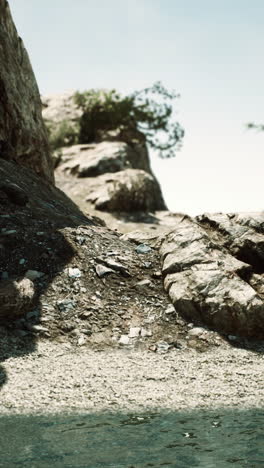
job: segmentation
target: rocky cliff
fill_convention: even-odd
[[[50,156],[46,130],[42,120],[41,113],[42,107],[38,89],[28,56],[21,39],[18,35],[11,16],[8,1],[2,0],[0,4],[0,63],[1,63],[0,74],[0,158],[15,162],[33,169],[33,171],[44,177],[50,181],[54,180],[53,176],[52,163]]]

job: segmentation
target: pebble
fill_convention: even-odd
[[[73,309],[75,306],[75,301],[68,299],[64,299],[62,300],[58,300],[57,303],[56,303],[59,309],[59,310],[64,311],[68,311],[66,310]]]
[[[130,339],[128,335],[121,335],[121,337],[120,337],[118,342],[120,343],[118,344],[124,345],[128,345],[130,343]]]
[[[37,325],[27,324],[26,327],[29,330],[35,332],[49,332],[49,329],[41,325]]]
[[[25,272],[25,277],[30,280],[33,281],[40,278],[41,277],[45,275],[43,274],[45,273],[34,270],[27,270],[26,274]]]
[[[144,337],[148,337],[152,336],[152,332],[151,331],[146,329],[147,328],[141,328],[141,336]]]
[[[149,253],[152,249],[148,245],[144,244],[140,244],[135,248],[137,249],[135,249],[138,254],[144,254]]]
[[[79,268],[69,268],[68,270],[68,274],[70,278],[78,278],[82,276],[82,274]]]
[[[204,328],[200,327],[197,327],[193,328],[188,331],[188,335],[191,336],[199,336],[203,334],[203,333],[207,331]]]
[[[165,314],[169,314],[167,315],[175,313],[175,309],[173,305],[172,304],[168,306],[165,310]]]
[[[136,286],[150,286],[152,284],[150,280],[148,279],[144,279],[146,280],[142,280],[136,283]]]
[[[98,277],[101,278],[105,276],[116,272],[112,269],[103,265],[99,264],[95,266],[95,270]]]
[[[134,338],[139,336],[141,331],[141,328],[139,327],[131,327],[129,333],[128,337],[130,338]]]
[[[19,260],[19,264],[22,265],[27,261],[23,258]]]
[[[236,341],[237,340],[237,336],[233,335],[228,335],[228,339],[231,341]]]
[[[170,347],[169,343],[165,342],[166,341],[162,341],[157,343],[157,352],[161,354],[168,352],[168,351],[170,348]]]
[[[86,338],[83,336],[81,336],[79,337],[77,342],[78,346],[82,346],[85,345],[86,341]]]
[[[159,271],[157,271],[153,273],[152,276],[154,279],[160,279],[162,277],[162,273]]]

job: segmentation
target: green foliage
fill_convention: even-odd
[[[264,131],[264,125],[262,124],[248,123],[247,126],[248,129],[254,129],[260,131]]]
[[[79,131],[80,133],[79,124],[75,123],[74,125],[71,121],[63,120],[58,124],[54,126],[54,124],[47,122],[46,126],[48,133],[49,140],[51,148],[53,151],[64,146],[70,146],[79,143]]]
[[[173,109],[172,106],[172,101],[180,96],[172,92],[167,91],[159,81],[150,88],[146,88],[123,97],[115,90],[108,91],[102,90],[89,90],[82,93],[77,92],[74,97],[75,103],[83,112],[80,123],[79,143],[88,143],[100,141],[100,132],[118,129],[123,130],[128,130],[132,128],[144,133],[148,144],[153,148],[159,151],[160,157],[167,157],[174,156],[181,143],[182,139],[184,135],[184,131],[178,122],[171,122]]]

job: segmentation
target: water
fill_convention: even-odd
[[[183,468],[193,467],[214,468],[244,468],[264,468],[264,440],[263,436],[264,418],[264,410],[237,411],[233,410],[219,410],[214,412],[204,411],[135,414],[111,413],[76,415],[44,416],[16,416],[0,417],[0,467],[10,468],[15,467],[40,468],[44,467],[65,468],[97,468],[102,467],[123,468],[172,467]]]

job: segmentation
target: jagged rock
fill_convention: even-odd
[[[235,257],[225,246],[231,247],[236,255],[239,251],[239,240],[244,247],[245,243],[245,231],[241,236],[241,226],[232,223],[228,235],[227,228],[218,230],[220,225],[215,222],[224,219],[225,223],[229,215],[211,215],[210,228],[204,229],[196,222],[186,218],[178,226],[176,230],[171,232],[165,239],[160,250],[163,262],[164,286],[177,312],[187,320],[198,323],[204,323],[223,333],[259,337],[264,336],[264,305],[262,296],[258,293],[260,278],[250,281],[256,261],[248,264]],[[254,233],[257,247],[262,243],[258,233],[249,231],[250,247],[258,259],[259,250],[253,247]],[[203,216],[197,219],[205,224]],[[258,282],[258,288],[252,287]]]
[[[123,142],[102,142],[102,143],[86,145],[74,145],[70,147],[65,147],[60,150],[60,170],[68,173],[77,177],[95,177],[102,174],[117,172],[130,167],[133,167],[133,159],[134,151],[129,145]]]
[[[20,316],[24,315],[32,306],[34,297],[34,285],[30,279],[24,278],[14,281],[10,280],[2,281],[0,283],[0,320],[12,320],[16,319]]]
[[[50,156],[46,130],[44,126],[41,114],[42,108],[38,89],[34,75],[28,56],[21,39],[18,35],[10,13],[8,2],[4,0],[0,2],[0,61],[1,65],[0,74],[0,158],[16,161],[17,163],[28,167],[37,173],[53,182],[53,166]]]
[[[128,169],[112,174],[106,174],[99,176],[93,180],[89,179],[85,187],[87,192],[86,201],[92,203],[96,209],[100,210],[121,212],[142,211],[152,211],[165,208],[159,185],[151,175],[142,170]]]
[[[250,264],[253,266],[256,273],[264,273],[264,213],[254,214],[244,214],[238,215],[217,213],[215,214],[206,214],[197,217],[198,222],[210,231],[213,231],[214,238],[221,244],[227,248],[235,256],[241,260]]]

